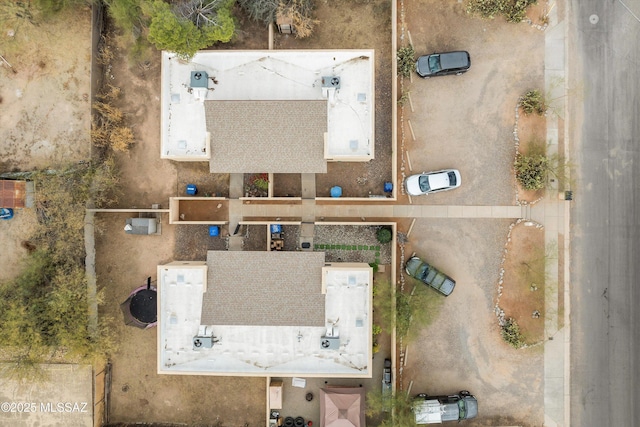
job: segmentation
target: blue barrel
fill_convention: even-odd
[[[283,232],[282,231],[282,226],[279,224],[271,224],[270,226],[270,230],[272,234],[279,233]]]
[[[13,209],[9,208],[0,208],[0,219],[5,220],[9,220],[13,218],[14,214],[14,213]]]
[[[214,237],[220,236],[219,235],[220,230],[219,227],[217,225],[210,225],[209,228],[209,236]]]
[[[385,182],[384,185],[384,192],[389,193],[393,191],[393,183],[391,182]]]
[[[342,188],[339,186],[333,186],[330,191],[331,197],[338,198],[336,197],[341,197],[342,193]]]
[[[186,194],[189,195],[196,195],[197,193],[197,188],[195,184],[187,184],[186,189]]]

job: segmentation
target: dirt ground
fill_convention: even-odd
[[[38,25],[1,13],[12,6],[8,3],[0,6],[0,54],[12,65],[12,69],[0,60],[0,171],[23,171],[52,166],[64,162],[88,160],[90,156],[90,112],[91,18],[90,7],[81,7],[74,11],[47,19],[34,15],[33,21]]]
[[[509,252],[503,266],[505,273],[502,294],[499,300],[499,307],[504,310],[506,318],[514,318],[519,325],[525,341],[529,345],[542,342],[544,338],[545,288],[545,269],[546,253],[544,241],[544,229],[533,226],[525,226],[523,222],[513,227],[507,248]],[[532,316],[535,311],[540,313],[539,317]]]
[[[407,33],[404,40],[411,40],[418,56],[440,51],[467,50],[471,57],[471,68],[464,75],[421,79],[414,72],[410,79],[404,79],[404,90],[411,97],[411,103],[404,106],[405,119],[411,122],[411,128],[404,122],[405,146],[408,151],[412,170],[405,170],[407,175],[428,171],[450,168],[459,169],[462,177],[462,186],[454,191],[411,199],[416,204],[461,205],[515,205],[515,180],[512,170],[514,155],[514,111],[518,97],[531,88],[542,87],[544,63],[544,33],[524,23],[518,24],[507,23],[502,19],[484,20],[467,15],[463,2],[430,0],[404,2]]]
[[[413,341],[409,342],[407,352],[407,364],[404,370],[402,383],[405,390],[413,380],[412,393],[445,394],[468,389],[479,399],[480,416],[464,423],[470,426],[491,426],[502,425],[539,426],[543,424],[543,360],[542,347],[517,350],[510,347],[502,340],[494,311],[494,304],[501,259],[510,220],[497,219],[430,219],[416,221],[405,250],[407,256],[414,251],[456,280],[456,290],[443,302],[436,320]]]
[[[36,15],[32,18],[36,25],[6,13],[12,5],[8,2],[0,2],[0,53],[12,67],[0,60],[0,173],[29,170],[56,165],[63,161],[77,161],[88,160],[90,156],[90,142],[89,138],[90,118],[89,106],[91,41],[90,26],[90,10],[82,7],[73,13],[45,20]],[[20,262],[28,253],[20,244],[32,233],[37,222],[35,211],[28,209],[16,210],[13,220],[0,221],[0,244],[3,248],[2,267],[0,271],[0,281],[13,278],[20,270]]]

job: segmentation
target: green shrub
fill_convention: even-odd
[[[83,4],[86,4],[85,0],[36,0],[36,5],[40,10],[44,16],[48,16],[62,11],[68,9],[76,8]]]
[[[269,183],[269,177],[267,173],[261,173],[263,174],[258,174],[253,176],[251,179],[251,184],[256,188],[263,191],[268,191]]]
[[[390,229],[386,227],[383,227],[378,230],[376,234],[377,239],[380,243],[384,244],[390,242],[392,239],[392,234]]]
[[[215,4],[216,8],[207,8],[207,13],[204,17],[199,8],[194,9],[187,7],[199,4],[194,0],[181,4],[181,11],[174,11],[169,4],[161,0],[155,0],[148,9],[151,16],[151,22],[149,27],[148,40],[155,45],[157,49],[176,52],[181,59],[190,59],[197,51],[210,46],[217,42],[230,42],[235,30],[235,25],[231,10],[234,4],[234,0],[226,0]]]
[[[523,336],[517,323],[515,320],[510,318],[505,321],[505,323],[502,327],[501,333],[503,340],[513,347],[517,349],[523,347],[525,344]]]
[[[544,188],[546,184],[547,175],[550,167],[549,160],[546,156],[541,154],[529,155],[525,155],[517,154],[514,166],[516,178],[522,187],[527,190],[538,190]]]
[[[379,325],[373,324],[372,327],[372,335],[375,336],[380,334],[381,332],[382,334],[382,329]]]
[[[528,115],[534,113],[539,115],[543,115],[547,108],[544,96],[540,90],[534,89],[536,90],[531,90],[521,97],[520,104],[522,106],[524,113]]]
[[[488,19],[493,19],[496,15],[503,15],[508,22],[520,22],[525,18],[527,7],[538,2],[535,0],[468,0],[466,11],[470,14],[475,14]]]
[[[409,46],[398,49],[397,54],[398,71],[398,75],[405,77],[409,77],[411,73],[415,68],[415,51],[413,46],[409,45]]]
[[[126,32],[133,32],[137,29],[139,30],[142,25],[143,14],[142,9],[142,4],[145,0],[105,0],[105,2],[109,16],[113,19],[115,26]]]
[[[373,273],[377,273],[379,269],[379,264],[377,262],[376,262],[369,263],[369,266],[372,267],[373,271]],[[374,297],[375,295],[375,286],[374,288]]]

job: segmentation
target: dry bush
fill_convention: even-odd
[[[95,96],[101,100],[106,102],[113,101],[119,98],[121,94],[121,90],[119,87],[111,85],[112,84],[108,83],[102,88],[102,93]]]
[[[120,97],[121,89],[108,83],[103,89],[102,93],[96,96],[98,100],[93,105],[94,114],[92,121],[91,137],[94,145],[100,147],[110,147],[113,151],[126,152],[135,141],[132,129],[126,125],[125,114],[121,109],[112,104]]]
[[[314,19],[311,17],[312,7],[308,1],[302,0],[293,0],[289,2],[281,2],[278,6],[277,11],[277,15],[282,17],[286,20],[290,20],[294,29],[296,38],[305,38],[311,35],[315,26],[319,23],[319,20]]]
[[[128,127],[121,127],[123,126],[113,128],[109,136],[109,144],[111,148],[115,151],[119,151],[124,152],[128,151],[129,147],[134,143],[134,138],[133,131]]]
[[[93,106],[94,110],[98,113],[101,122],[106,123],[104,124],[118,125],[122,123],[124,119],[124,114],[121,109],[118,108],[109,103],[97,101]]]

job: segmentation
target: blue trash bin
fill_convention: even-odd
[[[271,224],[270,226],[270,230],[272,234],[281,233],[282,231],[282,226],[279,224]]]
[[[192,196],[197,194],[197,188],[195,184],[187,184],[186,189],[186,194]]]
[[[330,191],[331,197],[337,198],[342,196],[342,188],[339,186],[333,186]]]
[[[214,237],[220,236],[219,235],[220,230],[218,226],[214,225],[210,225],[209,228],[209,236]]]
[[[0,219],[5,220],[9,220],[13,218],[14,214],[14,212],[12,208],[0,208]]]
[[[384,192],[389,193],[393,191],[393,183],[391,182],[385,182],[384,185]]]

